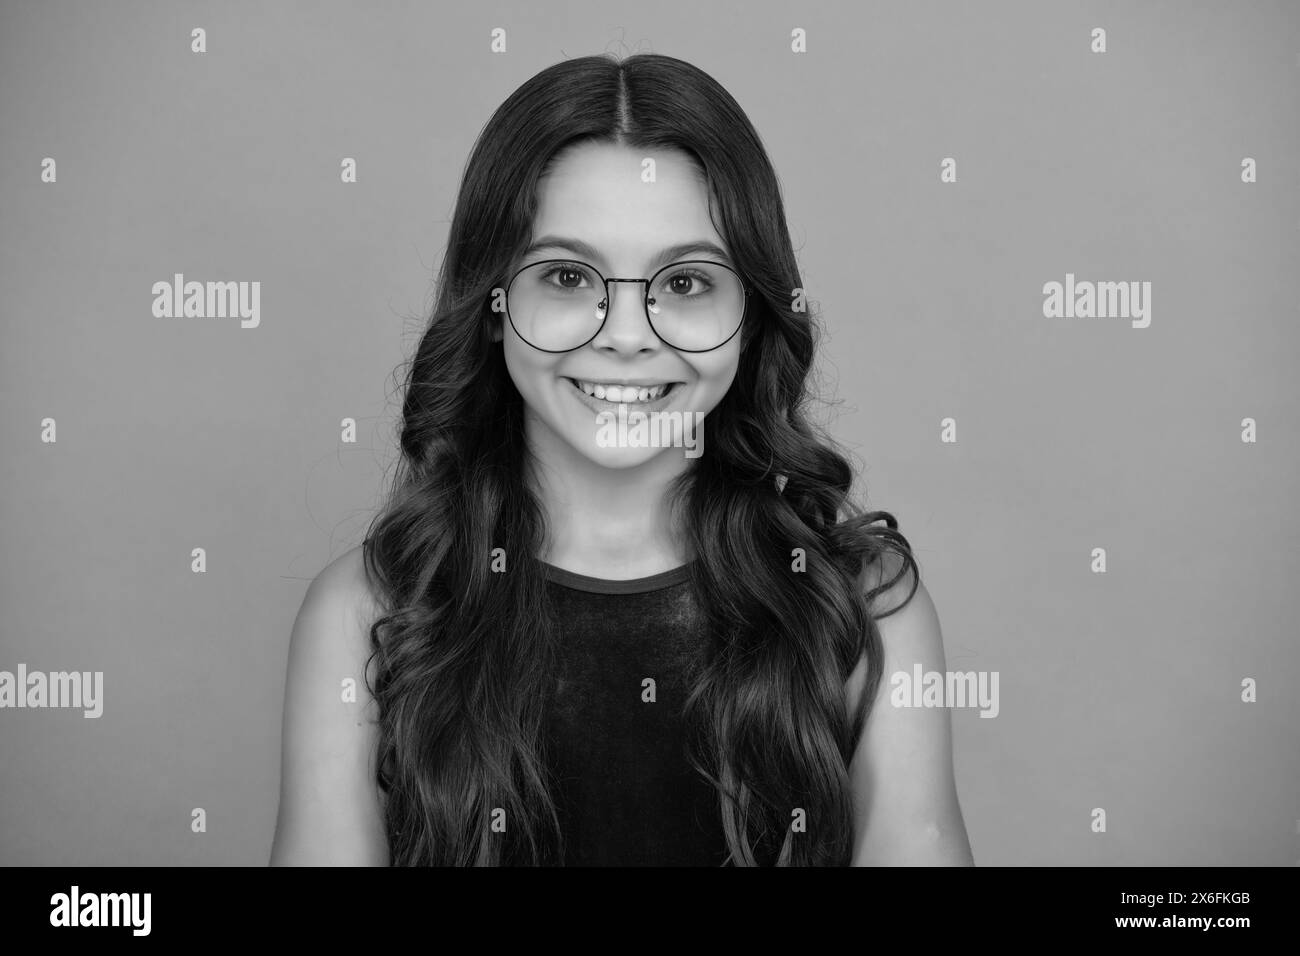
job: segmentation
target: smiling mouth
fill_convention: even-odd
[[[676,388],[684,383],[676,382],[665,383],[665,386],[657,386],[659,390],[656,395],[649,387],[636,387],[630,386],[619,389],[617,393],[612,390],[606,391],[603,385],[597,386],[590,391],[574,379],[565,377],[573,387],[583,395],[598,401],[604,401],[613,404],[653,404],[675,393]],[[597,387],[606,394],[599,396],[594,392]],[[617,394],[617,399],[609,398],[608,394]],[[641,399],[643,393],[647,396]]]

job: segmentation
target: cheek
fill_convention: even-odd
[[[543,385],[543,379],[553,376],[541,353],[536,352],[517,340],[512,341],[508,338],[503,344],[505,362],[508,372],[521,395],[528,396],[536,393]]]
[[[729,389],[735,378],[738,371],[738,361],[739,353],[735,352],[707,365],[697,366],[700,381],[709,395],[715,402],[720,401]]]

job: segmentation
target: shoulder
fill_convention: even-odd
[[[871,612],[880,636],[886,675],[905,668],[909,674],[918,663],[926,670],[942,670],[945,665],[942,631],[937,609],[928,589],[914,568],[909,565],[904,573],[871,602]],[[904,562],[897,557],[887,561],[886,583],[901,572]]]
[[[942,669],[944,662],[941,628],[937,610],[929,592],[913,565],[894,552],[886,552],[865,569],[861,583],[863,593],[869,597],[869,611],[879,633],[884,657],[884,675],[891,673],[890,666],[906,662],[909,673],[913,663],[920,662],[925,669]],[[864,657],[852,674],[847,687],[850,704],[856,703],[865,683],[867,662]]]
[[[896,553],[889,552],[873,565],[867,577],[869,590],[885,586],[870,602],[870,611],[879,632],[886,665],[905,662],[910,666],[920,662],[926,669],[944,669],[944,660],[941,627],[936,606],[913,561],[906,561]]]
[[[902,609],[911,605],[911,601],[920,598],[922,603],[929,602],[929,596],[920,580],[914,559],[909,563],[896,551],[887,551],[878,555],[864,570],[861,581],[863,592],[871,598],[871,614],[878,620],[896,614]]]
[[[380,602],[366,572],[363,546],[357,545],[327,564],[313,580],[304,598],[302,610],[317,612],[326,610],[347,613],[350,617],[355,616],[367,624],[379,613]]]
[[[308,588],[296,616],[290,638],[289,657],[290,677],[303,670],[314,673],[324,670],[351,671],[360,665],[370,653],[370,625],[380,616],[379,603],[366,574],[362,547],[357,546],[335,559],[317,574]]]
[[[373,772],[377,739],[374,704],[365,678],[370,656],[369,630],[380,609],[368,583],[359,546],[332,561],[311,581],[294,622],[288,648],[282,731],[281,793],[272,864],[385,863],[387,850],[382,827],[381,799]]]

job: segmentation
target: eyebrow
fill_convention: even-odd
[[[673,245],[662,249],[651,262],[651,269],[702,253],[719,258],[724,264],[732,265],[731,259],[723,249],[715,243],[701,239]],[[554,235],[545,235],[529,245],[522,255],[525,258],[543,249],[565,249],[590,261],[609,266],[607,262],[596,248],[580,239]]]

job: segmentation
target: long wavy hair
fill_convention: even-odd
[[[691,764],[715,788],[732,865],[848,865],[854,834],[848,767],[881,680],[881,646],[871,602],[911,568],[920,573],[893,516],[851,502],[853,467],[808,417],[808,381],[818,330],[793,293],[801,287],[777,177],[754,128],[732,96],[702,70],[668,55],[604,55],[565,60],[536,74],[508,97],[481,131],[465,167],[430,319],[406,372],[397,467],[387,501],[367,529],[365,569],[384,612],[369,629],[379,725],[378,776],[392,865],[541,865],[562,860],[563,842],[546,762],[543,722],[554,651],[544,568],[545,517],[530,484],[523,401],[491,336],[493,295],[531,239],[537,184],[566,146],[590,140],[688,154],[706,178],[714,224],[751,287],[737,376],[709,418],[710,448],[669,489],[692,555],[691,589],[707,623],[707,659],[685,701]],[[888,550],[904,558],[896,577],[865,590],[864,572]],[[865,655],[866,686],[850,719],[845,681]],[[792,809],[806,811],[807,831],[791,833]],[[493,573],[493,552],[505,548],[507,573]],[[510,823],[503,834],[492,830],[501,809]]]

